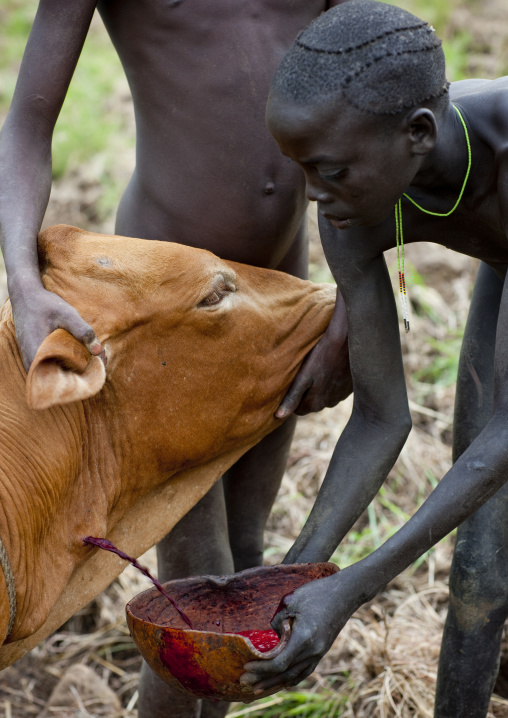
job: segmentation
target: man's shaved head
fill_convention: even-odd
[[[401,8],[372,0],[351,0],[324,13],[297,37],[279,66],[272,84],[272,94],[300,103],[314,103],[338,96],[344,98],[357,109],[380,115],[396,115],[415,106],[427,106],[433,109],[448,102],[448,85],[445,74],[445,63],[440,41],[428,24]]]

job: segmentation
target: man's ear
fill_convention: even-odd
[[[64,329],[57,329],[46,338],[39,348],[27,376],[26,394],[29,407],[33,409],[45,409],[53,406],[87,399],[100,391],[105,383],[106,375],[104,363],[98,356],[91,355],[87,349]]]
[[[409,112],[404,119],[404,128],[408,135],[412,148],[412,153],[419,155],[427,154],[435,146],[437,138],[437,122],[433,112],[427,108],[420,107]]]

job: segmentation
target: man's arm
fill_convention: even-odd
[[[505,484],[508,474],[508,381],[508,284],[505,280],[498,325],[495,355],[494,411],[492,418],[483,431],[457,461],[413,517],[392,537],[365,559],[328,578],[309,583],[286,598],[282,609],[274,620],[274,627],[279,628],[283,620],[293,620],[293,633],[286,649],[275,660],[248,663],[242,680],[249,683],[258,683],[258,688],[263,690],[276,685],[285,686],[295,684],[310,674],[354,611],[366,601],[372,599],[385,585],[480,507]],[[305,556],[306,560],[316,560],[307,553],[312,540],[312,534],[297,557]],[[340,486],[340,474],[345,468],[337,463],[335,485]],[[357,446],[357,455],[365,450],[370,454],[370,447],[363,442]],[[341,505],[341,495],[337,493],[328,499]],[[355,462],[355,457],[350,454],[344,457],[345,461]],[[333,531],[342,532],[343,526],[336,525]],[[352,360],[353,374],[355,378],[355,365]],[[314,541],[319,551],[321,546]]]
[[[384,586],[490,499],[506,482],[508,475],[508,329],[508,283],[505,279],[497,332],[495,368],[494,409],[492,418],[482,432],[460,457],[420,508],[401,529],[368,557],[330,577],[309,583],[285,598],[283,607],[272,624],[279,631],[283,620],[293,621],[293,632],[287,647],[279,656],[271,661],[259,661],[248,664],[242,681],[257,684],[259,690],[296,684],[312,672],[346,622],[358,607],[375,596]]]
[[[349,330],[349,352],[354,391],[354,402],[351,417],[337,444],[324,481],[306,525],[284,562],[298,562],[327,560],[345,535],[376,494],[394,463],[405,441],[411,426],[402,362],[397,315],[392,287],[383,257],[374,244],[372,232],[358,229],[341,233],[322,219],[320,229],[327,260],[346,302]]]
[[[327,560],[345,534],[374,497],[395,461],[411,427],[402,363],[398,321],[392,287],[378,238],[372,232],[358,228],[343,232],[333,229],[328,222],[321,222],[321,234],[327,259],[345,300],[348,314],[350,359],[354,390],[354,403],[351,417],[337,444],[324,481],[308,521],[284,562],[301,562]],[[276,659],[248,663],[242,681],[259,684],[260,689],[291,685],[301,680],[312,671],[350,615],[366,600],[372,596],[371,576],[358,570],[356,565],[338,573],[338,580],[323,579],[316,581],[286,597],[283,609],[275,618],[273,625],[278,629],[285,618],[292,620],[292,635],[287,647]]]
[[[39,271],[37,252],[37,238],[49,198],[51,187],[51,143],[53,130],[83,45],[97,0],[41,0],[24,55],[11,107],[0,135],[0,241],[7,273],[8,289],[12,304],[16,329],[25,364],[28,368],[40,343],[54,329],[62,327],[87,344],[94,353],[100,353],[100,346],[91,327],[85,323],[76,311],[57,296],[43,289]]]

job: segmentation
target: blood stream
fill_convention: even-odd
[[[151,580],[160,593],[164,595],[166,598],[174,607],[188,626],[193,630],[193,626],[190,620],[180,608],[174,599],[166,593],[159,581],[153,577],[147,569],[139,564],[137,560],[115,547],[111,542],[106,539],[88,536],[83,538],[83,542],[86,544],[90,544],[111,552],[117,555],[124,560],[129,562],[144,575]]]
[[[136,559],[123,552],[106,539],[89,536],[83,538],[83,542],[111,552],[130,563],[152,581],[155,586],[166,598],[174,607],[188,626],[193,629],[192,623],[173,598],[168,595],[158,580],[151,575],[149,571],[138,563]],[[254,647],[259,651],[263,653],[270,651],[279,644],[279,636],[273,629],[266,630],[248,630],[235,632],[231,635],[240,635],[249,639]]]

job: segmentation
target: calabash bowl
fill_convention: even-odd
[[[200,698],[219,700],[249,702],[277,691],[278,687],[255,696],[251,686],[241,685],[239,679],[244,672],[244,666],[248,661],[273,658],[283,650],[290,636],[290,625],[286,622],[279,643],[269,652],[260,652],[246,636],[238,635],[238,631],[267,631],[282,598],[307,582],[329,576],[339,570],[334,563],[314,563],[252,568],[230,576],[204,576],[170,581],[163,585],[166,592],[176,601],[193,625],[191,630],[166,598],[153,588],[139,594],[128,603],[126,609],[128,626],[137,647],[152,670],[169,685]]]

